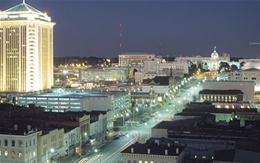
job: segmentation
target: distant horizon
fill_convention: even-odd
[[[194,56],[199,55],[205,57],[210,56],[215,46],[219,55],[227,53],[234,58],[258,58],[260,55],[260,44],[250,45],[251,42],[260,43],[260,0],[229,0],[225,1],[199,0],[191,0],[183,1],[177,0],[169,1],[165,0],[159,1],[133,1],[129,0],[121,1],[116,0],[100,1],[87,0],[83,1],[79,0],[54,1],[48,0],[25,0],[26,3],[42,12],[47,12],[48,14],[56,24],[54,27],[54,57],[68,57],[72,56],[87,57],[93,56],[103,58],[116,58],[120,52],[144,52],[153,53],[156,55],[173,57],[184,56]],[[23,2],[21,0],[0,0],[0,10],[4,11]],[[122,43],[122,49],[118,46]],[[122,36],[120,39],[120,32]]]

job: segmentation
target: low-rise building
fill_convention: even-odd
[[[199,97],[200,101],[219,102],[239,102],[243,101],[243,95],[244,93],[240,90],[214,90],[204,89],[199,92]]]
[[[12,129],[7,129],[0,128],[0,162],[7,163],[15,163],[13,162],[22,163],[26,163],[37,162],[37,158],[39,158],[39,157],[37,153],[38,146],[37,137],[39,132],[29,126],[25,129],[21,128],[16,124],[15,124]]]
[[[41,129],[38,133],[37,141],[38,145],[37,155],[38,157],[38,162],[47,162],[51,160],[55,161],[61,157],[65,156],[67,153],[66,154],[66,150],[64,147],[64,130],[63,128],[59,129],[49,129],[45,128],[47,129]]]
[[[153,163],[159,162],[182,163],[184,159],[184,155],[183,151],[184,147],[175,146],[171,144],[167,144],[163,146],[155,143],[149,143],[143,144],[137,143],[130,146],[121,152],[122,154],[123,159],[123,163],[139,163],[143,162],[146,163],[155,162]]]
[[[234,89],[236,90],[240,90],[244,93],[243,97],[243,101],[251,101],[251,103],[254,99],[254,93],[255,91],[254,86],[254,82],[252,81],[232,81],[234,80],[228,81],[214,81],[206,80],[203,84],[203,89],[222,90],[230,90]]]

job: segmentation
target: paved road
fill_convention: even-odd
[[[202,88],[201,82],[199,86],[197,81],[188,84],[188,89],[181,89],[174,99],[170,100],[165,104],[161,107],[157,107],[158,114],[149,117],[149,120],[145,123],[137,127],[125,127],[125,131],[120,132],[126,133],[118,139],[112,141],[99,148],[97,152],[90,155],[82,159],[77,163],[115,163],[122,160],[122,156],[121,156],[120,152],[129,146],[137,141],[141,143],[145,143],[145,141],[151,137],[151,128],[155,125],[161,121],[172,120],[176,113],[181,111],[187,103],[193,100],[193,95],[197,95]]]

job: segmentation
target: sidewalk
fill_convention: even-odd
[[[77,154],[71,156],[67,156],[59,158],[57,161],[57,163],[78,163],[80,160],[89,156],[95,151],[92,150],[82,155],[81,157]],[[110,142],[113,140],[114,135],[118,134],[120,131],[120,130],[116,132],[114,131],[107,134],[107,138],[105,142],[103,143],[99,142],[95,144],[92,146],[89,147],[93,149],[95,148],[96,149],[102,148],[101,147]]]

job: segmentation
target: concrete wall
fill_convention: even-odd
[[[151,131],[151,137],[156,137],[154,138],[159,137],[163,137],[167,138],[168,136],[168,134],[167,129],[160,129],[152,128]]]
[[[243,99],[244,97],[243,101],[254,101],[254,82],[250,81],[207,81],[203,83],[203,89],[220,90],[236,89],[241,90],[244,94]]]

